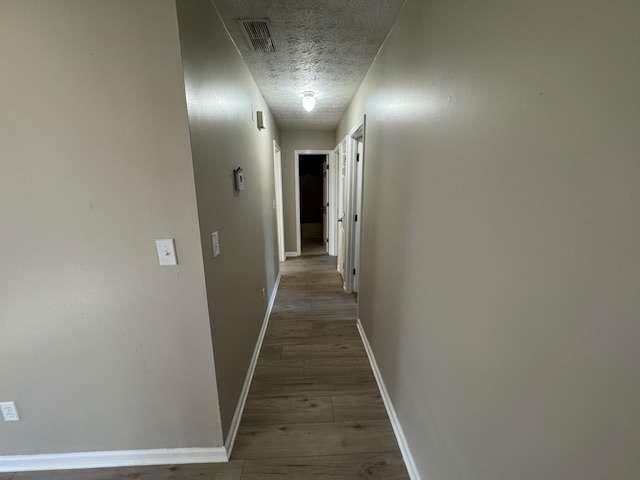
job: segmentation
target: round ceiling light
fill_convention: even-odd
[[[307,112],[311,112],[315,108],[316,102],[315,96],[313,92],[305,92],[303,95],[303,99],[302,101],[303,107]]]

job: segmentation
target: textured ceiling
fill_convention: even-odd
[[[213,0],[219,11],[281,128],[334,129],[390,29],[404,0]],[[249,46],[237,20],[245,17],[270,18],[272,35],[278,52],[272,53],[256,52]],[[302,94],[306,91],[314,91],[317,100],[316,110],[308,114],[302,107]]]

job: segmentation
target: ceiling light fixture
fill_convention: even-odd
[[[315,98],[314,93],[309,91],[310,92],[304,92],[303,94],[303,98],[302,103],[304,108],[307,112],[311,112],[315,107],[316,103],[316,99]]]

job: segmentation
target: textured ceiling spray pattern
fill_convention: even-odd
[[[217,7],[257,82],[279,125],[284,128],[334,129],[391,27],[404,0],[214,0]],[[247,18],[270,18],[271,32],[278,52],[272,53],[255,52],[248,44],[239,24],[238,19]],[[317,108],[311,113],[304,112],[301,94],[306,91],[316,92]]]

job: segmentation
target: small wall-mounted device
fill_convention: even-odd
[[[245,180],[243,171],[241,167],[237,167],[237,168],[233,170],[234,180],[234,187],[237,193],[243,190],[244,190],[244,186]]]
[[[266,128],[264,120],[264,116],[263,111],[257,111],[256,114],[256,118],[257,126],[258,130],[262,130]]]

